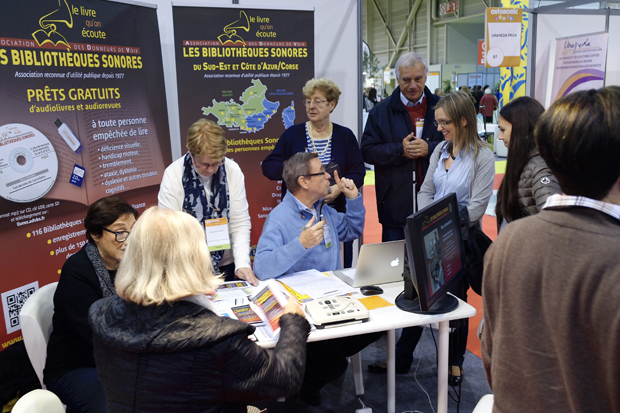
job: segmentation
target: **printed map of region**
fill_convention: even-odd
[[[241,104],[231,99],[228,101],[218,102],[213,98],[211,107],[202,107],[203,114],[208,115],[213,114],[218,120],[218,124],[230,128],[237,127],[250,133],[254,133],[263,129],[265,124],[271,117],[275,115],[280,105],[280,102],[272,102],[266,99],[267,87],[258,79],[252,81],[252,85],[245,90],[240,97]],[[291,106],[287,107],[282,114],[282,120],[287,128],[294,123],[295,113],[292,101]]]

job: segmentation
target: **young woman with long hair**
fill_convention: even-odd
[[[562,192],[556,179],[553,175],[538,152],[534,138],[534,131],[537,121],[544,111],[543,106],[533,98],[527,97],[520,97],[509,103],[500,110],[498,122],[500,131],[499,138],[508,148],[508,154],[505,174],[497,194],[496,214],[498,232],[505,224],[524,217],[538,213],[550,195]]]

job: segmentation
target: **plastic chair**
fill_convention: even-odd
[[[25,303],[20,312],[20,321],[22,332],[24,342],[28,356],[39,379],[43,388],[45,388],[43,381],[43,368],[44,370],[47,354],[47,345],[52,329],[52,319],[54,311],[54,306],[53,299],[58,283],[56,282],[41,287],[30,296]]]
[[[493,394],[487,394],[480,399],[472,413],[491,413],[493,409],[494,399],[494,398]]]
[[[19,399],[12,409],[12,413],[65,413],[65,410],[61,401],[55,394],[47,390],[37,389],[26,394]]]

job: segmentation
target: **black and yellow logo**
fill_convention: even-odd
[[[69,28],[73,28],[73,20],[70,8],[66,0],[57,0],[57,6],[53,0],[54,6],[54,10],[39,19],[39,24],[41,28],[33,33],[32,34],[38,45],[41,46],[46,43],[52,43],[53,45],[64,44],[70,51],[70,46],[68,41],[61,33],[57,31],[57,24],[64,24]]]
[[[244,40],[241,36],[237,34],[237,30],[244,30],[249,33],[250,28],[250,24],[249,19],[245,11],[240,11],[240,18],[236,21],[229,24],[223,28],[224,33],[217,37],[222,45],[229,43],[233,45],[239,43],[245,46],[246,44]]]

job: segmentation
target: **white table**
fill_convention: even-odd
[[[387,339],[388,343],[387,356],[388,365],[387,372],[387,413],[395,413],[395,330],[399,328],[426,325],[439,322],[438,354],[438,413],[447,413],[448,391],[448,339],[449,333],[448,326],[450,320],[473,317],[476,313],[476,309],[459,299],[459,307],[449,313],[437,315],[420,315],[403,311],[394,306],[385,307],[370,311],[370,321],[363,323],[314,331],[309,337],[309,342],[338,338],[382,331],[387,331]],[[397,296],[403,289],[403,282],[380,285],[384,292],[380,297],[393,304]],[[275,341],[264,341],[258,344],[264,347],[271,347],[275,346]],[[363,298],[360,293],[356,298]]]

